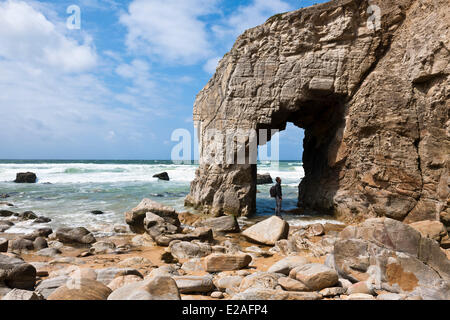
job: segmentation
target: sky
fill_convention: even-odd
[[[0,122],[1,126],[0,147],[0,159],[170,159],[171,151],[179,142],[170,140],[174,129],[183,128],[193,132],[192,110],[196,95],[214,74],[218,61],[232,46],[237,36],[247,29],[263,23],[272,15],[297,9],[325,1],[287,0],[137,0],[128,1],[106,0],[54,1],[0,0]],[[280,135],[280,160],[301,160],[303,131],[290,124]],[[78,6],[81,15],[71,9],[73,5]]]

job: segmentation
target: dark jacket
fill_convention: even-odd
[[[281,198],[282,198],[282,189],[281,184],[277,183],[276,183],[275,187],[276,193],[276,197]]]

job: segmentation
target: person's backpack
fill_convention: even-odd
[[[270,190],[270,196],[273,198],[275,198],[277,193],[276,190],[276,185],[275,185],[271,187]]]

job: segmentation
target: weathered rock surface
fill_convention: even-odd
[[[252,260],[251,256],[247,254],[213,254],[206,257],[205,260],[206,272],[217,272],[224,271],[239,270],[244,268],[248,266]]]
[[[244,291],[233,296],[232,300],[318,300],[322,298],[321,294],[314,292],[295,292],[279,290],[271,289],[255,288],[251,288]]]
[[[212,276],[176,276],[172,278],[174,279],[179,289],[180,293],[206,293],[211,292],[214,288],[213,280]]]
[[[92,233],[83,227],[79,227],[75,228],[61,228],[56,231],[56,239],[65,244],[83,244],[85,245],[94,243],[96,240]]]
[[[36,293],[32,291],[16,289],[13,289],[2,298],[1,300],[9,300],[24,301],[28,301],[43,300],[43,297]]]
[[[36,279],[36,269],[31,265],[18,258],[14,258],[9,256],[5,254],[0,254],[0,283],[3,283],[10,288],[15,289],[13,288],[28,290],[33,290],[35,285]]]
[[[411,227],[420,232],[423,237],[426,237],[434,240],[438,242],[442,242],[441,241],[446,235],[447,237],[447,231],[444,225],[439,221],[433,221],[428,220],[424,221],[421,221],[413,223],[410,224]]]
[[[47,279],[44,280],[37,286],[36,291],[40,294],[46,299],[57,289],[65,285],[70,279],[71,278],[67,275],[59,275],[61,276],[54,277]]]
[[[8,250],[8,240],[6,239],[0,238],[0,252],[7,252]]]
[[[236,217],[232,216],[224,216],[222,217],[212,218],[197,222],[194,225],[197,227],[209,227],[215,232],[231,233],[240,232],[240,228],[238,223]]]
[[[193,112],[194,122],[198,128],[201,148],[200,164],[185,203],[214,214],[225,213],[247,215],[256,211],[256,164],[217,164],[207,159],[216,147],[223,147],[225,139],[212,142],[207,133],[212,129],[226,134],[226,130],[271,129],[284,129],[288,121],[305,129],[303,161],[305,175],[299,187],[299,204],[302,208],[334,213],[343,219],[352,220],[367,217],[384,216],[411,222],[423,220],[438,220],[440,212],[446,212],[449,207],[449,140],[448,88],[450,69],[449,33],[450,9],[446,0],[387,0],[374,3],[367,0],[338,0],[274,16],[262,25],[245,31],[219,63],[216,73],[197,97]],[[376,4],[380,9],[380,25],[371,23],[368,7]]]
[[[324,265],[315,263],[313,264],[308,264],[301,266],[292,269],[289,275],[290,278],[295,279],[303,283],[308,290],[303,291],[319,291],[325,288],[333,287],[337,284],[339,279],[336,271]]]
[[[212,250],[211,246],[208,244],[197,242],[178,241],[174,241],[170,243],[169,249],[172,255],[178,259],[202,258],[211,254]]]
[[[263,221],[258,223],[243,231],[242,235],[249,239],[251,241],[268,245],[274,245],[278,240],[287,238],[289,231],[289,224],[285,221],[279,217],[273,216]]]
[[[17,173],[16,176],[15,183],[35,183],[37,179],[37,177],[35,173],[29,172],[25,172],[27,173]]]
[[[333,257],[335,267],[341,276],[354,282],[369,281],[374,284],[374,289],[382,289],[395,293],[404,293],[410,296],[420,296],[424,299],[449,299],[450,289],[450,262],[436,241],[423,236],[410,226],[389,218],[368,219],[358,226],[349,226],[341,232],[339,240],[335,243]]]
[[[61,286],[52,293],[50,295],[46,300],[107,300],[108,296],[111,294],[112,290],[105,285],[100,282],[90,279],[82,278],[80,279],[71,279],[67,281],[65,285]]]
[[[164,219],[165,223],[176,226],[179,226],[180,224],[178,217],[174,209],[156,202],[149,199],[143,199],[139,205],[130,211],[125,213],[125,220],[128,225],[133,232],[138,233],[143,233],[147,230],[144,227],[144,218],[146,217],[146,213],[150,212]]]
[[[268,272],[286,274],[284,275],[289,275],[290,271],[295,268],[309,263],[308,259],[304,257],[298,256],[289,256],[272,265],[268,270]]]
[[[171,278],[166,276],[157,276],[148,280],[147,280],[126,285],[114,291],[108,298],[108,300],[181,300],[178,288],[175,281]]]

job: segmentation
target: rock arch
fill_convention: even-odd
[[[439,215],[449,213],[449,156],[450,152],[449,127],[449,10],[445,0],[385,0],[381,1],[351,0],[340,0],[274,16],[261,26],[248,30],[238,38],[232,49],[221,61],[214,76],[197,97],[194,107],[194,121],[198,126],[201,147],[210,144],[204,137],[206,130],[213,128],[218,130],[272,128],[283,129],[288,121],[305,129],[304,152],[303,160],[306,175],[299,187],[299,206],[329,212],[347,220],[357,220],[370,216],[386,216],[401,220],[439,219]],[[185,202],[213,214],[234,214],[247,215],[254,212],[256,193],[256,166],[249,164],[219,165],[208,163],[200,165]],[[381,10],[380,28],[376,30],[367,27],[369,5],[378,5]]]

